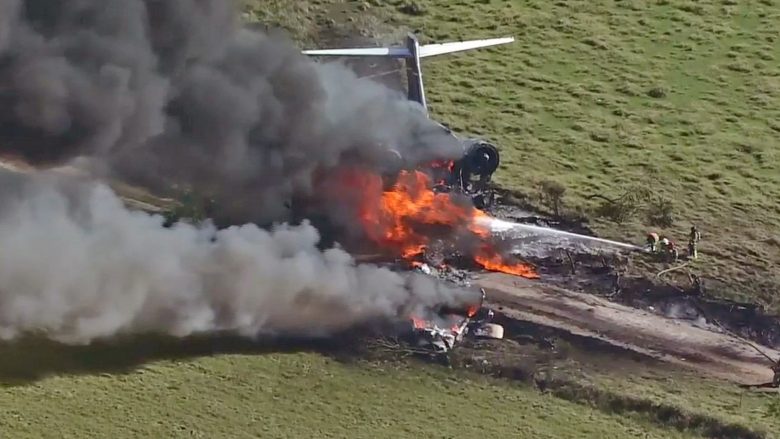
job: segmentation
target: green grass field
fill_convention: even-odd
[[[732,286],[726,293],[777,306],[771,267],[780,261],[780,163],[777,150],[780,133],[780,44],[775,40],[780,16],[778,1],[565,1],[431,0],[425,1],[245,0],[245,19],[283,25],[299,40],[312,44],[324,30],[358,28],[381,37],[402,27],[419,30],[427,42],[513,35],[519,40],[511,46],[425,61],[427,92],[434,115],[459,130],[488,137],[501,145],[505,164],[497,177],[504,186],[531,195],[537,181],[550,178],[567,185],[566,203],[571,209],[587,212],[595,206],[587,197],[596,192],[612,197],[637,184],[648,184],[660,195],[674,201],[678,222],[667,231],[682,240],[690,220],[700,225],[705,238],[700,269]],[[80,437],[372,437],[697,438],[707,432],[674,428],[686,422],[666,417],[662,407],[648,413],[616,401],[620,396],[679,408],[682,417],[698,414],[762,431],[780,431],[780,419],[769,412],[774,399],[682,373],[646,370],[618,373],[608,367],[591,369],[582,380],[610,395],[583,397],[545,394],[529,386],[431,366],[341,362],[315,353],[267,353],[241,347],[216,355],[209,348],[188,348],[189,341],[132,343],[109,347],[66,348],[32,341],[0,345],[0,437]],[[641,217],[620,226],[594,218],[599,234],[639,241],[646,226]],[[423,6],[422,15],[403,14],[398,8],[410,2]]]
[[[632,420],[556,400],[526,389],[501,387],[482,380],[474,381],[455,378],[434,369],[405,373],[401,371],[348,367],[315,355],[270,355],[261,359],[251,356],[231,356],[193,361],[157,363],[125,376],[94,376],[53,378],[34,385],[6,390],[1,401],[0,427],[7,437],[40,437],[41,432],[48,432],[47,437],[76,437],[87,432],[94,437],[279,437],[417,437],[518,437],[578,438],[584,434],[618,438],[632,437],[646,430],[653,437],[686,437]]]
[[[35,356],[24,348],[3,346],[4,363],[0,370],[0,378],[8,384],[0,393],[0,429],[5,437],[205,437],[421,437],[442,438],[469,437],[620,438],[633,437],[666,438],[700,437],[695,430],[682,432],[654,420],[647,413],[615,412],[606,408],[574,402],[541,393],[529,387],[436,367],[402,365],[395,363],[343,363],[319,354],[250,352],[191,357],[180,350],[169,358],[151,354],[178,350],[169,343],[142,342],[111,348],[58,348],[38,343]],[[749,395],[746,407],[756,403]]]
[[[780,419],[771,414],[772,396],[742,392],[719,383],[670,369],[662,373],[651,367],[614,358],[603,363],[562,358],[545,364],[548,379],[572,379],[561,392],[543,393],[525,383],[494,379],[457,369],[391,361],[348,361],[311,349],[283,352],[236,339],[224,338],[186,340],[141,338],[110,345],[71,348],[29,339],[19,343],[0,345],[3,361],[0,367],[0,427],[3,437],[25,438],[58,437],[426,437],[438,438],[493,437],[574,438],[677,438],[716,437],[731,428],[745,438],[751,431],[768,432],[780,429]],[[599,388],[596,394],[586,388]]]

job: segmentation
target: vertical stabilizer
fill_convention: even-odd
[[[407,59],[406,64],[407,75],[408,95],[409,100],[420,103],[427,113],[427,106],[424,89],[420,60],[420,46],[417,37],[413,34],[409,34],[407,38],[407,46],[410,55]]]

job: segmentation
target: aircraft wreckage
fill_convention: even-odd
[[[503,339],[504,327],[492,322],[493,311],[484,307],[485,291],[481,289],[478,301],[461,307],[438,306],[425,312],[426,318],[412,315],[401,335],[412,347],[438,355],[446,354],[465,338],[480,338]],[[494,201],[494,196],[490,183],[494,172],[498,169],[500,162],[499,149],[492,143],[483,139],[458,136],[443,124],[436,122],[436,128],[455,138],[463,148],[463,155],[456,161],[431,163],[426,170],[431,176],[435,184],[433,191],[438,193],[455,192],[468,196],[478,209],[490,208]],[[304,50],[304,54],[317,57],[378,57],[404,60],[407,79],[407,96],[414,108],[423,112],[428,116],[421,65],[421,58],[511,43],[515,38],[502,38],[421,45],[414,34],[408,34],[405,46]],[[391,179],[406,168],[403,157],[396,151],[394,156],[387,161],[392,164],[385,176]],[[434,266],[423,263],[416,265],[416,269],[428,275],[436,276]]]
[[[493,311],[484,307],[485,291],[481,288],[481,298],[478,303],[459,308],[439,306],[432,313],[435,317],[427,320],[413,316],[411,320],[412,329],[405,334],[413,346],[429,350],[435,354],[446,354],[466,337],[498,339],[503,339],[504,329],[501,325],[491,322],[493,315]]]

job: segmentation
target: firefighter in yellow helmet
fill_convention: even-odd
[[[648,249],[651,253],[655,253],[658,249],[659,240],[659,236],[658,234],[654,232],[650,232],[647,236],[646,241],[646,245]]]
[[[667,238],[663,238],[660,242],[660,248],[666,258],[671,262],[677,262],[679,257],[679,252],[677,247],[675,243]]]

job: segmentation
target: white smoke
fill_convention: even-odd
[[[200,227],[182,223],[164,229],[162,217],[125,209],[120,199],[105,185],[74,181],[47,174],[21,175],[0,170],[0,268],[0,338],[8,339],[31,331],[65,343],[82,343],[119,334],[153,332],[180,336],[213,331],[229,331],[246,336],[278,332],[310,335],[343,329],[362,320],[393,316],[411,299],[430,304],[456,297],[458,292],[444,288],[421,275],[404,276],[373,265],[357,265],[349,254],[338,248],[318,250],[319,232],[307,223],[299,226],[281,225],[270,231],[249,225],[218,230],[208,224]]]

